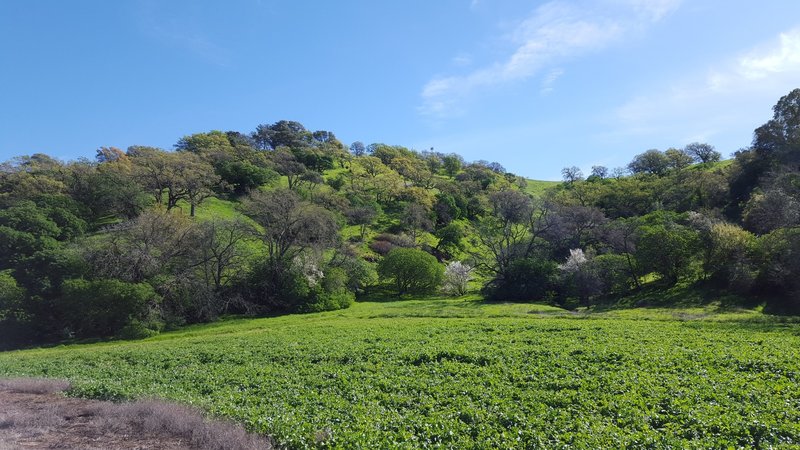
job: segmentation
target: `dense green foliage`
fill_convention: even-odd
[[[393,248],[380,262],[377,269],[379,276],[393,283],[399,296],[408,293],[421,294],[434,292],[441,283],[444,275],[444,268],[432,255],[417,249]]]
[[[252,430],[273,435],[279,442],[298,449],[323,444],[341,448],[510,448],[781,448],[800,444],[800,384],[800,340],[796,326],[753,312],[721,312],[713,308],[686,310],[630,310],[575,316],[556,308],[527,304],[489,304],[458,299],[358,304],[346,311],[221,323],[195,327],[132,343],[121,342],[15,352],[0,354],[0,375],[28,375],[70,378],[76,386],[71,394],[111,399],[157,395],[199,406],[215,414],[233,418]]]
[[[595,166],[586,178],[576,166],[563,169],[563,183],[529,182],[491,161],[466,162],[459,155],[415,151],[398,145],[352,143],[349,150],[328,130],[311,131],[293,120],[260,125],[251,133],[213,131],[181,137],[172,152],[147,146],[98,149],[95,161],[60,162],[44,154],[16,157],[0,165],[0,281],[9,291],[0,300],[0,347],[8,348],[81,337],[140,336],[191,323],[211,321],[224,314],[277,314],[338,309],[391,287],[398,294],[437,288],[444,265],[458,261],[475,268],[474,284],[491,300],[544,301],[569,308],[614,303],[648,285],[664,290],[679,284],[698,284],[788,313],[800,309],[800,266],[798,260],[800,213],[800,88],[779,99],[772,119],[755,130],[752,146],[738,151],[732,161],[719,161],[720,153],[709,144],[693,142],[682,148],[651,149],[635,156],[626,169]],[[394,264],[395,255],[416,255],[420,263]]]
[[[64,319],[66,323],[70,323],[74,327],[72,331],[78,337],[89,337],[101,335],[108,330],[115,334],[121,332],[126,326],[133,327],[147,321],[149,310],[148,303],[158,303],[160,299],[149,284],[143,283],[134,284],[116,280],[99,280],[89,281],[81,279],[65,281],[62,287],[64,308],[67,315]]]

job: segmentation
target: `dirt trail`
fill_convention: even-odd
[[[0,450],[35,449],[90,449],[105,450],[136,449],[140,450],[155,449],[175,450],[180,449],[272,449],[269,439],[248,434],[240,427],[231,423],[205,420],[197,411],[183,406],[157,401],[146,401],[131,403],[114,403],[64,397],[62,391],[68,387],[68,383],[49,380],[36,380],[26,379],[0,380]]]

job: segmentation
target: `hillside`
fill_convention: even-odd
[[[77,345],[0,354],[0,375],[66,377],[74,383],[73,395],[110,399],[134,398],[155,395],[202,407],[213,414],[233,418],[255,431],[268,434],[294,449],[324,444],[338,448],[493,447],[599,448],[645,446],[689,448],[775,446],[800,442],[800,416],[796,407],[800,394],[794,375],[800,371],[800,341],[795,326],[754,311],[725,310],[714,306],[690,309],[646,309],[573,314],[555,307],[524,303],[487,304],[473,298],[357,303],[348,310],[262,319],[231,320],[188,328],[140,341]]]
[[[592,167],[589,175],[574,166],[562,169],[562,182],[527,180],[486,159],[469,162],[457,154],[414,150],[398,145],[352,143],[348,148],[329,130],[307,130],[302,124],[285,120],[257,126],[252,133],[212,131],[180,137],[173,151],[144,146],[98,148],[95,160],[63,162],[43,154],[16,157],[0,165],[0,288],[0,348],[14,348],[77,339],[117,337],[138,338],[231,314],[268,315],[346,309],[356,300],[423,295],[477,293],[492,301],[538,301],[564,308],[613,305],[645,289],[665,293],[677,286],[695,286],[702,292],[736,298],[741,306],[764,305],[769,311],[800,312],[800,267],[792,256],[800,246],[795,133],[778,125],[797,122],[791,103],[800,97],[800,88],[779,100],[773,117],[752,145],[725,161],[712,145],[694,142],[681,148],[653,149],[637,154],[625,168]]]
[[[553,181],[536,180],[530,179],[526,179],[525,192],[535,197],[539,197],[543,196],[546,191],[553,188],[558,186],[561,182]]]

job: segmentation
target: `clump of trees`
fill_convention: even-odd
[[[679,283],[702,283],[714,289],[763,301],[776,310],[795,311],[800,307],[800,232],[800,89],[778,100],[771,120],[755,130],[752,145],[735,153],[733,160],[720,163],[721,155],[711,144],[693,143],[663,151],[652,149],[635,156],[626,168],[593,167],[587,177],[576,166],[563,169],[564,182],[536,199],[525,192],[525,181],[492,161],[467,162],[460,156],[379,143],[343,145],[332,132],[307,130],[302,124],[286,120],[260,125],[251,133],[213,131],[181,137],[172,151],[144,146],[98,148],[95,159],[61,162],[45,154],[23,155],[0,164],[0,346],[13,347],[71,338],[140,337],[183,324],[213,320],[221,314],[270,314],[330,310],[349,306],[357,298],[383,287],[400,296],[441,291],[462,296],[474,281],[488,300],[547,301],[570,307],[614,301],[648,285],[662,290]]]
[[[353,143],[349,150],[329,131],[311,131],[295,121],[259,125],[253,133],[213,131],[180,137],[173,151],[144,146],[98,148],[95,159],[62,162],[43,154],[17,157],[0,164],[0,341],[5,348],[66,339],[114,336],[143,337],[165,328],[213,320],[221,314],[269,314],[330,310],[349,306],[357,295],[366,295],[384,281],[404,293],[433,291],[440,286],[445,261],[462,254],[469,222],[484,214],[483,195],[520,182],[495,162],[466,163],[459,155],[413,151],[401,146]],[[393,248],[414,251],[409,263],[425,269],[426,280],[404,277],[402,263],[387,270]],[[222,203],[227,211],[216,216]]]

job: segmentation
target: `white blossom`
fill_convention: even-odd
[[[297,255],[292,261],[295,268],[301,272],[306,279],[310,287],[314,287],[324,277],[324,273],[318,267],[316,263],[312,258],[301,255]]]
[[[465,294],[467,290],[469,281],[472,279],[473,268],[470,266],[459,261],[453,261],[448,264],[445,270],[443,286],[442,288],[445,293],[456,296],[460,296]]]
[[[565,272],[573,273],[578,271],[581,268],[579,267],[588,261],[582,249],[578,248],[579,249],[571,249],[570,254],[564,264],[559,265],[559,269]]]

